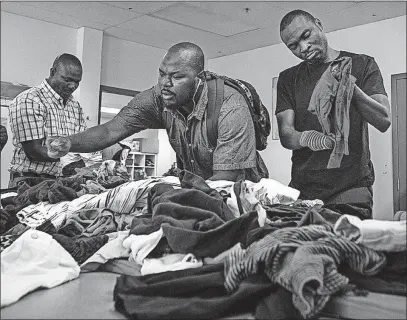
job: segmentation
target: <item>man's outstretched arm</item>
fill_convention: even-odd
[[[85,131],[66,137],[48,137],[46,143],[48,150],[48,155],[53,158],[59,158],[70,152],[75,152],[86,153],[98,151],[108,147],[118,142],[131,135],[135,132],[125,125],[124,122],[117,117],[101,125],[92,127]]]

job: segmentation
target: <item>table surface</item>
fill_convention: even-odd
[[[0,310],[0,319],[126,319],[126,317],[114,309],[113,290],[118,274],[105,272],[80,273],[80,277],[51,289],[42,289],[28,294],[15,303]],[[406,319],[406,305],[407,301],[405,296],[399,296],[375,293],[369,293],[367,297],[357,296],[350,293],[339,297],[333,297],[324,310],[324,316],[331,318],[364,319]],[[255,319],[250,313],[240,315],[234,315],[222,319]]]

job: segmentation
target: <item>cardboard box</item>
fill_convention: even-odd
[[[159,150],[159,141],[158,139],[150,138],[135,138],[137,139],[133,139],[133,141],[138,141],[139,143],[139,148],[140,152],[156,154],[158,154]]]

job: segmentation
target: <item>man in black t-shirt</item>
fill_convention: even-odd
[[[390,127],[389,103],[380,71],[374,59],[367,55],[335,50],[328,45],[321,21],[315,18],[307,12],[300,10],[295,10],[285,15],[280,24],[280,35],[282,40],[295,56],[304,61],[280,73],[277,86],[277,103],[276,112],[281,142],[285,148],[293,150],[291,180],[290,185],[301,191],[300,199],[321,199],[327,204],[349,204],[367,209],[371,217],[372,199],[372,187],[374,180],[374,171],[370,156],[368,132],[368,122],[383,133]],[[344,155],[338,168],[326,168],[335,144],[331,137],[324,134],[317,116],[308,110],[311,97],[318,81],[333,61],[342,57],[350,57],[352,62],[351,74],[356,80],[349,108],[349,135],[348,139],[349,155]],[[333,77],[339,81],[338,75],[333,73]]]

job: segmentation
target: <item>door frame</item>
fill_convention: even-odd
[[[399,146],[398,135],[398,124],[397,117],[398,113],[396,84],[397,80],[401,79],[406,78],[406,73],[401,73],[397,74],[391,75],[391,97],[392,131],[392,145],[393,183],[393,196],[394,212],[400,211],[400,197],[398,185],[399,173],[399,151],[398,144]]]
[[[110,86],[100,85],[99,97],[99,101],[98,120],[98,124],[100,124],[101,117],[102,99],[103,92],[108,93],[110,93],[120,95],[129,96],[133,97],[137,94],[141,92],[139,91],[115,87]]]

